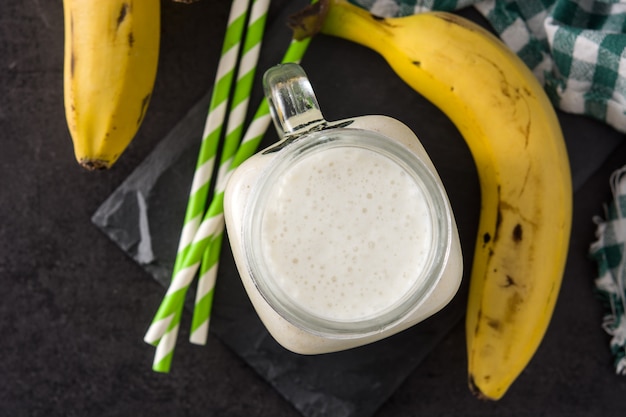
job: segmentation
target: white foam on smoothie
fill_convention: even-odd
[[[413,177],[394,161],[373,151],[356,147],[336,147],[308,155],[287,170],[269,192],[261,227],[261,242],[264,260],[275,281],[298,306],[322,318],[343,321],[358,320],[381,312],[394,304],[411,289],[425,267],[433,239],[432,220],[425,196]]]

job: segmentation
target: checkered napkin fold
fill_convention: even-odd
[[[430,10],[456,10],[473,5],[490,23],[503,41],[531,68],[546,90],[555,107],[567,112],[589,116],[610,125],[618,131],[626,133],[626,3],[612,0],[481,0],[350,0],[355,4],[365,8],[377,15],[388,17],[404,16]]]
[[[598,277],[595,282],[596,289],[600,298],[605,305],[607,313],[603,320],[603,328],[611,336],[610,347],[615,359],[615,369],[618,374],[626,375],[626,166],[611,174],[610,183],[613,196],[612,201],[605,206],[605,219],[595,218],[597,226],[596,232],[597,240],[591,244],[590,254],[598,266]]]

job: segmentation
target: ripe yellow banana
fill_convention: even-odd
[[[481,205],[479,231],[470,279],[470,289],[466,320],[469,381],[472,390],[479,398],[500,399],[532,358],[549,324],[562,280],[569,244],[572,210],[571,177],[567,153],[557,117],[541,86],[526,66],[495,37],[478,26],[453,14],[432,12],[399,18],[379,18],[342,0],[331,0],[321,7],[323,22],[304,14],[301,22],[304,34],[317,24],[323,33],[355,41],[380,53],[403,80],[439,108],[453,121],[468,144],[476,164],[481,188]]]
[[[76,159],[86,170],[110,168],[135,136],[144,117],[151,97],[157,70],[160,36],[160,0],[109,0],[103,1],[81,0],[64,0],[65,49],[64,54],[64,96],[66,119],[73,142]]]

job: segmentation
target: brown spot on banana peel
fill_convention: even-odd
[[[482,28],[474,26],[473,24],[469,24],[467,21],[452,13],[444,12],[436,12],[438,17],[449,24],[455,25],[466,29],[472,32],[483,32]]]
[[[526,86],[516,87],[509,83],[504,72],[495,62],[483,55],[477,53],[476,57],[480,58],[491,65],[499,74],[501,79],[500,84],[500,91],[502,95],[512,102],[515,103],[519,101],[523,101],[527,109],[527,113],[530,113],[530,106],[527,99],[532,98],[533,94]],[[524,138],[524,147],[527,148],[529,141],[531,129],[532,119],[529,118],[524,126],[518,126],[517,130],[521,133]]]
[[[529,180],[532,169],[531,161],[527,166],[523,181],[518,194],[518,197],[521,198],[525,190],[526,190],[526,186]],[[528,143],[528,138],[526,141],[526,147]]]
[[[505,284],[502,285],[503,288],[507,288],[509,287],[516,286],[517,285],[515,281],[510,275],[506,275],[506,280]]]
[[[506,302],[506,308],[504,318],[505,322],[509,323],[514,321],[513,319],[520,310],[520,306],[524,303],[524,298],[519,291],[515,290],[509,297]]]
[[[493,238],[489,232],[485,232],[483,235],[483,249],[490,243],[495,244],[499,239],[503,218],[503,213],[511,210],[511,206],[501,200],[501,187],[497,186],[498,206]],[[512,240],[516,243],[522,242],[523,236],[523,229],[520,223],[516,223],[516,225],[513,229],[512,234]],[[502,287],[512,287],[517,285],[512,276],[506,274],[506,280]],[[482,309],[479,309],[474,333],[478,334],[481,324]],[[491,261],[495,253],[493,247],[489,247],[486,262],[487,265],[491,264]],[[489,267],[487,268],[483,280],[487,281]],[[493,268],[493,273],[497,273],[497,268]]]
[[[478,308],[476,320],[476,325],[474,329],[474,334],[476,337],[479,333],[481,326],[483,312],[482,307],[482,306]],[[491,258],[493,257],[494,253],[493,249],[490,247],[488,250],[487,258],[486,262],[488,266],[491,262]],[[483,277],[483,281],[486,281],[488,275],[486,271]]]
[[[501,321],[497,319],[491,318],[486,318],[486,322],[489,327],[498,332],[500,332],[502,328],[501,325]]]
[[[515,243],[519,243],[522,241],[523,237],[523,229],[521,224],[517,223],[513,230],[512,237],[512,238]]]
[[[524,298],[522,296],[517,288],[507,301],[507,304],[504,321],[509,323],[512,319],[512,316],[518,311],[518,307]],[[485,316],[484,321],[486,325],[496,331],[501,332],[503,328],[502,321],[492,317]],[[519,286],[511,275],[506,275],[505,278],[506,282],[501,285],[502,288],[511,288]],[[481,308],[477,315],[477,324],[473,334],[478,335],[483,319],[483,313]]]
[[[132,49],[134,44],[134,36],[132,32],[131,31],[128,35],[128,40],[129,48]]]
[[[556,282],[552,282],[552,283],[544,308],[544,314],[551,314],[551,307],[553,304],[552,300],[554,296],[555,298],[556,296],[558,291],[557,291],[560,286]]]
[[[529,143],[531,129],[532,119],[529,117],[525,125],[526,126],[519,126],[517,130],[521,133],[525,140],[524,145],[525,148],[527,148]],[[519,99],[523,101],[527,108],[527,113],[530,113],[530,106],[527,98],[521,95],[520,94]]]
[[[74,39],[74,25],[73,14],[71,14],[70,17],[70,40],[71,44],[70,49],[70,73],[72,80],[74,77],[75,71],[76,59],[74,47],[75,44]]]
[[[494,231],[493,236],[490,236],[492,241],[495,243],[498,239],[499,235],[499,231],[502,221],[502,210],[501,191],[501,187],[499,184],[496,191],[497,193],[498,208],[497,206],[496,222],[494,226]]]
[[[149,102],[151,97],[151,93],[149,93],[142,99],[139,116],[137,120],[137,125],[140,125],[146,113]]]
[[[383,16],[378,15],[371,13],[369,13],[370,18],[371,18],[378,23],[389,27],[395,27],[398,25],[393,24],[392,21]]]
[[[72,79],[74,79],[75,71],[76,60],[76,56],[74,51],[72,47],[72,49],[70,57],[70,75]]]
[[[481,308],[477,311],[477,315],[476,326],[474,330],[474,336],[477,336],[479,332],[482,315],[482,308]]]
[[[521,225],[523,224],[532,228],[537,228],[536,220],[523,216],[518,207],[516,207],[505,201],[500,201],[498,206],[498,210],[501,216],[503,216],[509,213],[516,215],[519,220],[515,223]]]
[[[502,205],[501,201],[498,205],[496,220],[496,222],[494,232],[493,241],[494,243],[498,241],[499,235],[500,227],[502,223]]]
[[[127,16],[130,9],[130,5],[127,3],[123,3],[121,6],[120,12],[116,21],[116,28],[119,29],[122,23],[123,23]]]
[[[508,83],[505,79],[502,79],[500,85],[500,89],[503,95],[508,98],[511,98],[512,96],[510,92],[509,87],[510,87]]]

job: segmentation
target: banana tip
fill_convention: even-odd
[[[477,399],[485,401],[494,401],[499,399],[501,397],[497,397],[486,395],[480,388],[476,383],[474,377],[470,374],[468,378],[468,382],[469,388],[471,392]]]
[[[82,159],[78,161],[80,166],[89,171],[104,170],[111,168],[111,163],[108,161],[97,159]]]

